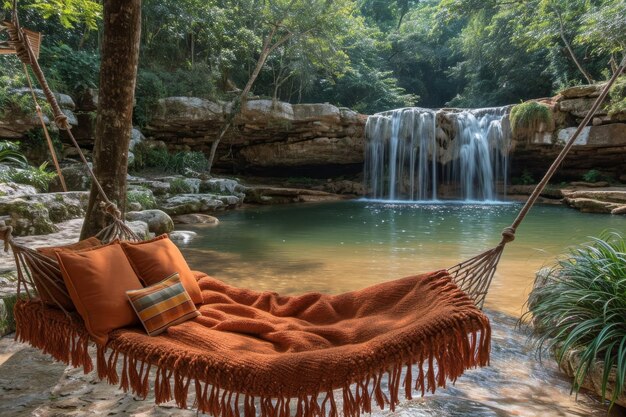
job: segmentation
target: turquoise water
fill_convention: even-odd
[[[330,293],[337,293],[408,275],[449,267],[497,244],[502,229],[510,224],[521,206],[517,203],[503,204],[396,204],[362,201],[348,201],[331,203],[251,208],[221,214],[218,227],[190,226],[184,228],[196,231],[199,235],[182,249],[193,267],[236,285],[288,294],[312,290]],[[582,242],[606,229],[626,232],[626,217],[583,213],[561,206],[535,206],[518,230],[516,240],[507,246],[486,303],[486,307],[519,316],[537,269],[551,262],[569,246]]]

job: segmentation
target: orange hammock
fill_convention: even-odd
[[[298,417],[337,416],[340,409],[347,417],[371,412],[372,403],[393,408],[399,402],[399,393],[403,386],[407,399],[416,391],[423,394],[454,380],[468,368],[485,365],[489,362],[490,328],[487,317],[480,311],[505,245],[514,239],[515,231],[608,93],[609,89],[626,66],[626,56],[582,122],[533,192],[510,227],[505,228],[499,245],[446,270],[407,278],[336,296],[313,293],[289,297],[234,288],[204,275],[199,280],[204,299],[198,318],[170,328],[165,334],[150,338],[139,329],[120,329],[112,332],[107,346],[97,346],[97,369],[99,377],[145,397],[149,391],[150,368],[156,368],[154,387],[157,403],[174,399],[180,407],[186,407],[189,390],[195,391],[195,407],[219,417],[251,416],[276,417]],[[89,337],[79,316],[64,310],[54,294],[68,295],[53,278],[60,273],[58,262],[13,241],[10,226],[0,226],[0,238],[4,240],[5,250],[12,248],[18,271],[18,294],[25,290],[29,300],[19,300],[15,307],[16,337],[73,366],[82,366],[87,373],[93,368],[88,352]],[[1,23],[10,35],[10,47],[26,65],[31,67],[51,105],[56,123],[71,139],[99,192],[104,210],[111,215],[112,222],[98,237],[105,242],[117,238],[131,240],[138,239],[124,223],[122,214],[108,198],[86,161],[44,77],[30,42],[33,37],[20,28],[14,6],[14,21]],[[48,307],[31,294],[33,275],[48,281],[37,287],[58,304],[59,308]],[[341,389],[340,407],[332,393]],[[118,372],[118,359],[122,359],[121,376]]]
[[[372,412],[372,402],[383,408],[387,405],[392,409],[399,403],[401,390],[408,399],[416,392],[422,395],[457,379],[467,368],[487,365],[490,351],[490,328],[488,319],[454,283],[446,271],[406,278],[335,296],[312,293],[288,297],[236,288],[200,273],[196,273],[204,300],[198,318],[170,328],[162,335],[150,338],[141,328],[113,330],[106,346],[97,345],[97,372],[100,378],[145,398],[150,388],[150,369],[156,370],[154,388],[156,404],[174,399],[179,407],[187,408],[189,396],[199,411],[222,417],[244,416],[289,417],[337,416],[340,410],[347,417]],[[29,343],[63,362],[82,367],[88,373],[93,367],[88,351],[89,337],[79,318],[74,320],[58,309],[45,306],[38,301],[21,301],[15,307],[18,340]],[[339,389],[339,404],[333,394]]]

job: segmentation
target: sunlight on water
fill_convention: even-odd
[[[310,291],[338,293],[405,276],[438,269],[448,268],[497,244],[502,229],[510,224],[520,207],[517,203],[493,204],[423,203],[359,201],[349,202],[256,208],[225,213],[218,227],[189,227],[200,235],[182,249],[192,266],[236,285],[288,294]],[[615,216],[585,214],[560,206],[536,206],[518,230],[517,239],[506,247],[486,303],[489,308],[517,316],[521,313],[528,292],[531,288],[535,272],[543,266],[552,264],[555,257],[569,246],[582,242],[606,229],[626,231],[626,218]]]

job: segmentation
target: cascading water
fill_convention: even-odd
[[[466,200],[497,200],[499,184],[505,191],[508,168],[508,153],[510,145],[510,132],[506,107],[471,110],[434,110],[419,108],[406,108],[380,113],[369,117],[366,124],[365,179],[370,198],[392,200],[433,200],[450,197],[450,189],[456,197]],[[447,189],[444,196],[437,192],[443,188]]]

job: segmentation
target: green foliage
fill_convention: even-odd
[[[38,167],[34,167],[30,166],[26,168],[10,168],[10,169],[0,173],[0,182],[11,182],[33,186],[40,192],[47,192],[52,181],[56,178],[57,174],[53,172],[49,172],[47,169],[47,162],[45,162]]]
[[[536,184],[536,182],[534,178],[531,173],[527,170],[523,170],[523,171],[520,177],[515,177],[511,179],[511,183],[514,185],[529,185]]]
[[[511,110],[510,117],[511,129],[515,135],[522,135],[526,132],[534,132],[538,130],[541,125],[549,126],[552,122],[552,113],[550,109],[547,105],[533,101],[529,101],[515,105]]]
[[[131,168],[136,171],[147,169],[158,169],[162,172],[185,174],[190,171],[203,173],[208,167],[208,161],[205,155],[200,152],[184,152],[170,153],[166,148],[150,147],[140,145],[135,148],[135,158],[133,166]]]
[[[474,107],[503,105],[550,95],[560,88],[586,82],[579,65],[592,79],[603,80],[626,46],[626,3],[622,0],[530,0],[521,2],[465,0],[274,0],[270,2],[251,0],[145,0],[142,5],[142,28],[134,121],[141,126],[146,124],[158,99],[167,96],[195,96],[215,100],[233,100],[251,80],[250,95],[268,97],[291,102],[327,102],[369,113],[405,106],[417,105],[431,107],[453,106]],[[92,0],[20,0],[21,24],[45,34],[40,63],[55,90],[73,95],[97,85],[101,4]],[[0,77],[11,78],[11,89],[25,86],[21,65],[15,57],[1,56]],[[31,109],[25,97],[12,98],[4,83],[0,82],[0,112],[10,108]],[[618,112],[626,107],[622,95],[609,110]],[[250,79],[260,62],[258,80]]]
[[[27,162],[26,158],[19,150],[19,142],[0,141],[0,163],[4,164],[15,165],[19,167],[27,166]]]
[[[151,191],[147,189],[143,188],[136,188],[127,190],[127,206],[133,203],[139,203],[143,210],[155,209],[157,206],[155,199]]]
[[[544,283],[533,290],[529,298],[529,304],[537,332],[536,346],[540,352],[553,352],[560,363],[568,352],[574,349],[580,351],[580,362],[575,371],[576,376],[572,386],[577,393],[591,366],[596,361],[604,361],[604,372],[602,376],[602,395],[606,395],[609,372],[614,368],[616,377],[612,405],[618,393],[624,391],[626,374],[626,280],[626,239],[618,233],[605,233],[598,238],[594,238],[591,242],[572,249],[550,272]]]
[[[584,181],[594,183],[599,181],[603,179],[603,177],[600,171],[593,169],[585,173],[582,178]]]
[[[46,66],[46,76],[54,89],[57,91],[76,96],[88,89],[97,87],[99,72],[100,60],[97,51],[79,50],[74,50],[64,43],[57,46],[42,46],[40,62]]]
[[[18,83],[22,80],[19,76],[0,75],[0,117],[4,117],[8,114],[24,115],[36,112],[32,101],[32,97],[26,93],[16,93],[15,89],[22,86]]]
[[[184,194],[193,193],[193,189],[191,185],[187,182],[186,182],[184,178],[175,178],[170,181],[170,185],[169,192],[172,194]]]
[[[626,112],[626,76],[622,75],[616,81],[609,91],[610,101],[608,108],[609,115],[618,114],[616,113]]]
[[[90,0],[34,0],[32,1],[24,2],[25,4],[20,3],[20,7],[33,9],[47,19],[58,17],[61,24],[64,28],[69,29],[79,24],[84,23],[88,29],[93,30],[97,28],[97,24],[102,16],[102,6],[99,2]]]

